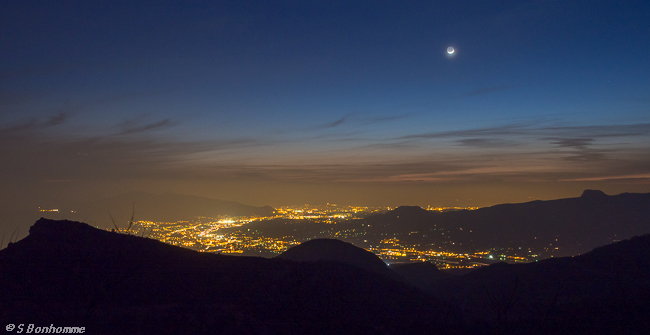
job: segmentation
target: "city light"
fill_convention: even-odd
[[[368,235],[369,224],[351,225],[359,220],[374,214],[382,214],[392,209],[387,207],[375,208],[352,206],[336,206],[329,204],[325,206],[313,206],[305,205],[297,207],[279,207],[271,217],[228,217],[224,216],[215,218],[201,217],[192,222],[163,222],[137,221],[129,232],[136,235],[159,240],[166,243],[208,253],[259,255],[269,257],[282,253],[293,246],[314,238],[334,238],[353,243],[373,253],[386,262],[418,262],[429,261],[441,268],[472,268],[484,265],[492,259],[491,250],[477,250],[471,253],[456,253],[435,245],[413,245],[406,242],[403,238],[426,236],[426,232],[414,231],[404,232],[402,238],[399,233],[394,236],[380,236],[379,240]],[[288,233],[277,236],[268,229],[261,229],[274,222],[284,222],[284,226],[294,224],[311,224],[311,229],[319,228],[309,234],[289,229]],[[473,210],[477,207],[427,207],[426,210],[441,211]],[[504,254],[500,256],[499,260],[511,262],[525,262],[529,260],[525,257]],[[449,241],[449,245],[455,245],[454,241]],[[442,237],[448,231],[441,231]]]

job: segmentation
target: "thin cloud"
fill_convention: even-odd
[[[639,136],[643,136],[650,135],[650,123],[636,123],[638,124],[618,125],[608,125],[586,126],[576,126],[554,127],[545,127],[539,128],[539,132],[556,133],[563,133],[582,136],[595,138],[596,137],[616,137]]]
[[[548,140],[552,141],[551,144],[561,148],[568,148],[585,149],[594,142],[594,138],[546,138],[543,140]]]
[[[529,124],[518,124],[427,134],[425,138],[385,139],[364,138],[351,148],[333,141],[324,144],[323,139],[309,138],[294,147],[294,143],[271,138],[228,138],[206,141],[178,141],[147,136],[148,132],[172,126],[174,122],[168,119],[145,122],[141,116],[116,125],[118,134],[134,134],[130,136],[107,135],[102,137],[52,136],[45,132],[31,131],[48,123],[56,124],[67,120],[69,114],[56,115],[46,120],[37,120],[1,130],[0,134],[11,131],[11,136],[0,136],[0,148],[9,164],[0,169],[4,175],[19,176],[25,180],[146,180],[240,180],[270,182],[329,183],[384,182],[390,183],[427,182],[434,183],[496,181],[516,182],[541,181],[650,173],[650,149],[636,142],[629,148],[615,144],[601,148],[599,139],[643,132],[645,125],[582,127],[542,127]],[[472,148],[498,147],[504,150],[472,150]],[[419,141],[441,139],[440,143],[419,143]],[[324,146],[314,152],[314,142]],[[334,161],[339,164],[317,164]],[[33,166],[48,166],[42,170]],[[597,136],[583,136],[590,132]]]
[[[314,127],[314,129],[329,129],[338,127],[343,125],[352,123],[360,125],[365,126],[383,123],[389,122],[402,119],[407,118],[411,116],[411,114],[403,114],[383,117],[369,118],[357,117],[353,119],[352,116],[355,114],[350,113],[334,121]]]
[[[347,118],[348,117],[343,117],[339,119],[330,123],[328,123],[319,127],[320,128],[326,129],[330,128],[334,128],[339,126],[346,122]]]
[[[31,119],[31,120],[14,125],[10,126],[0,129],[0,135],[9,135],[18,133],[22,133],[39,127],[42,124],[36,119]]]
[[[471,138],[467,139],[462,139],[457,141],[458,144],[462,146],[482,148],[500,148],[509,147],[517,144],[509,141],[501,140],[497,139],[479,138]]]
[[[24,133],[36,130],[40,130],[48,127],[52,127],[60,125],[66,122],[71,118],[71,114],[67,112],[61,112],[50,117],[44,121],[34,118],[27,121],[10,126],[2,128],[0,128],[0,136],[7,135],[16,134],[20,135]]]
[[[602,176],[598,177],[579,178],[567,179],[562,179],[558,181],[561,181],[602,181],[616,180],[629,179],[650,179],[650,173],[645,174],[625,175]]]
[[[395,138],[399,140],[412,139],[437,139],[448,138],[469,137],[490,136],[503,135],[507,136],[529,134],[531,130],[531,125],[527,124],[509,124],[511,125],[506,125],[494,127],[489,127],[463,130],[444,132],[436,132],[417,134],[409,135]]]
[[[395,176],[407,174],[412,175],[428,173],[432,171],[445,172],[461,171],[467,168],[448,163],[424,162],[414,162],[412,163],[388,164],[322,164],[300,165],[253,165],[243,166],[239,165],[225,166],[216,166],[208,170],[211,174],[216,173],[222,177],[226,176],[230,178],[255,177],[259,180],[314,182],[342,182],[380,180],[384,181],[391,180],[398,181]]]
[[[390,150],[400,150],[409,149],[414,147],[416,146],[412,143],[408,143],[410,142],[402,141],[404,142],[384,143],[377,143],[361,146],[354,149],[374,149],[385,150],[383,149]]]
[[[238,139],[186,142],[159,140],[138,136],[109,136],[86,138],[62,135],[53,136],[40,132],[24,130],[15,132],[10,136],[0,136],[0,150],[6,160],[13,163],[0,166],[0,175],[13,176],[18,180],[26,182],[45,182],[55,180],[101,181],[112,180],[174,180],[194,175],[202,166],[209,166],[216,161],[227,161],[242,152],[249,155],[259,151],[256,147],[272,145],[273,141],[266,141],[262,139]],[[137,127],[134,131],[146,131],[145,128],[153,129],[163,121]]]
[[[444,132],[434,132],[408,135],[396,138],[397,140],[412,139],[436,139],[453,138],[476,137],[492,137],[496,136],[503,137],[534,136],[540,136],[542,140],[555,139],[561,140],[565,135],[567,139],[573,139],[588,138],[592,140],[599,138],[636,136],[645,136],[650,135],[650,123],[644,123],[625,125],[574,126],[557,127],[540,126],[530,123],[520,123],[518,124],[509,124],[500,126],[470,129]]]
[[[159,129],[163,128],[167,128],[174,125],[170,118],[165,118],[165,119],[152,123],[136,126],[132,125],[132,122],[126,122],[119,125],[124,129],[117,134],[119,135],[125,135],[130,134],[141,133]]]
[[[68,120],[70,119],[70,114],[66,112],[61,112],[56,115],[53,116],[47,121],[45,123],[46,126],[54,126],[62,124]]]
[[[603,161],[609,158],[608,154],[607,156],[608,151],[598,150],[582,150],[575,153],[570,153],[562,159],[569,161],[584,162],[598,162]]]

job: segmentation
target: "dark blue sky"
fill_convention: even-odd
[[[0,144],[4,161],[0,170],[5,186],[0,201],[44,202],[48,194],[58,199],[97,197],[139,190],[155,192],[172,191],[263,205],[329,202],[361,204],[483,205],[579,195],[583,188],[599,188],[609,192],[650,192],[650,7],[649,1],[213,1],[3,1],[0,5]],[[445,51],[451,45],[457,50],[451,58]]]

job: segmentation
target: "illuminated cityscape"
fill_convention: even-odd
[[[252,256],[273,257],[300,243],[317,238],[333,238],[347,241],[374,253],[387,263],[400,262],[431,261],[440,268],[471,268],[490,264],[496,261],[517,262],[526,262],[536,259],[537,255],[530,251],[524,256],[504,250],[475,250],[463,252],[444,250],[439,246],[409,243],[397,233],[392,236],[375,236],[369,233],[366,225],[356,223],[371,215],[384,213],[392,209],[387,207],[338,206],[333,204],[322,206],[279,207],[271,217],[198,217],[193,221],[165,222],[135,221],[128,233],[203,252]],[[473,210],[478,208],[426,207],[431,211]],[[405,232],[406,236],[415,235],[419,232]],[[126,228],[120,228],[120,232],[127,233]]]

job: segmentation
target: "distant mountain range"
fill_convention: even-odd
[[[390,248],[392,243],[402,245],[415,246],[421,250],[451,251],[462,254],[478,251],[490,251],[497,262],[500,254],[532,256],[537,255],[536,259],[570,256],[586,253],[594,248],[631,237],[650,233],[650,193],[642,194],[624,193],[619,195],[609,196],[600,191],[586,190],[580,197],[545,201],[537,201],[515,204],[503,204],[478,209],[441,212],[426,210],[417,206],[402,206],[382,214],[373,215],[362,219],[349,220],[327,225],[315,221],[283,219],[253,222],[245,226],[223,229],[223,233],[251,230],[262,236],[276,238],[291,236],[299,240],[336,237],[365,248]]]
[[[32,226],[29,236],[0,251],[0,322],[4,324],[34,324],[38,326],[86,326],[87,333],[100,334],[242,334],[377,334],[643,334],[650,325],[650,235],[641,236],[596,249],[581,256],[550,259],[533,263],[512,265],[498,263],[458,277],[442,274],[428,263],[393,265],[384,268],[394,272],[373,271],[382,261],[366,251],[337,240],[316,240],[293,248],[275,259],[206,254],[165,244],[159,241],[95,229],[84,223],[41,219]]]
[[[275,210],[269,206],[260,207],[245,205],[237,202],[220,200],[196,196],[184,195],[173,193],[154,194],[143,192],[131,192],[118,196],[81,204],[75,206],[76,213],[72,218],[103,227],[112,227],[110,216],[115,219],[119,226],[124,227],[133,215],[135,220],[163,222],[190,221],[200,217],[235,216],[271,216]]]
[[[609,196],[600,191],[586,190],[581,197],[546,201],[538,201],[516,204],[505,204],[473,210],[467,210],[444,212],[428,211],[416,206],[404,206],[383,214],[368,217],[362,220],[351,221],[338,229],[356,229],[365,231],[364,239],[376,246],[381,240],[394,237],[406,244],[426,246],[463,253],[473,250],[483,250],[494,248],[497,255],[501,249],[520,250],[526,251],[529,247],[532,252],[541,254],[541,258],[569,256],[585,253],[597,247],[634,236],[650,233],[650,193],[644,194],[625,193],[614,196]]]

